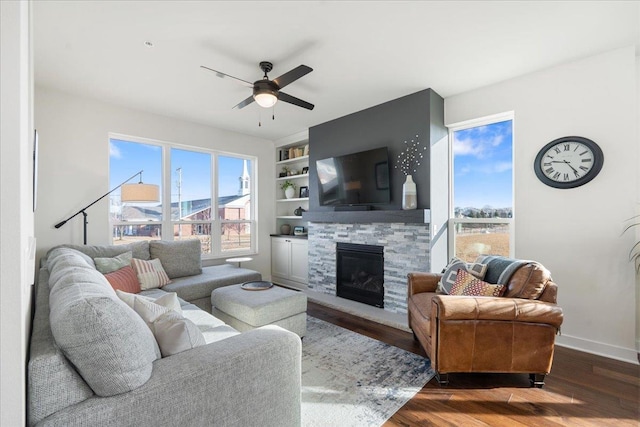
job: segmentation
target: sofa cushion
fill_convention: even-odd
[[[145,290],[155,288],[160,288],[169,283],[170,283],[170,279],[166,273],[160,260],[156,259],[148,260],[149,261],[134,258],[132,261],[132,265],[136,273],[142,290]]]
[[[438,285],[439,291],[449,294],[456,281],[457,271],[461,269],[472,274],[479,279],[483,279],[487,271],[487,265],[478,262],[474,263],[468,263],[454,256],[449,262],[449,264],[444,268],[442,276]]]
[[[181,314],[171,309],[147,300],[145,297],[135,300],[134,309],[147,324],[153,333],[156,340],[159,346],[163,357],[166,357],[206,344],[202,334],[196,325],[188,319],[184,318]]]
[[[132,252],[134,258],[142,259],[146,260],[150,259],[149,248],[149,242],[145,240],[146,241],[138,241],[126,244],[110,245],[79,245],[65,244],[60,246],[64,247],[71,248],[81,252],[87,255],[93,259],[97,257],[113,257],[128,251]]]
[[[490,296],[497,297],[501,296],[504,291],[505,287],[504,285],[496,285],[485,282],[466,272],[465,270],[459,269],[457,275],[455,283],[451,290],[450,295],[482,296]]]
[[[128,251],[113,257],[97,257],[93,259],[97,270],[102,273],[105,274],[119,270],[122,268],[131,264],[132,256],[132,251]]]
[[[136,311],[136,305],[139,305],[141,300],[145,300],[177,312],[177,313],[182,314],[181,304],[175,292],[168,293],[164,292],[159,297],[155,298],[143,295],[139,295],[116,290],[116,293],[119,298],[135,311]]]
[[[180,298],[190,301],[195,301],[199,299],[205,298],[209,299],[213,290],[220,287],[255,280],[262,280],[261,274],[253,270],[242,268],[238,268],[229,264],[204,267],[200,275],[184,277],[173,279],[171,283],[163,287],[164,291],[176,292]]]
[[[159,258],[169,278],[173,279],[178,277],[191,276],[202,273],[201,256],[201,244],[199,239],[190,239],[179,241],[151,241],[149,245],[150,254],[151,258]]]
[[[130,293],[139,293],[141,290],[139,281],[137,275],[132,267],[129,265],[115,271],[105,274],[105,277],[114,290],[119,290]]]
[[[75,265],[68,258],[72,249],[60,248],[50,252],[49,264],[54,268],[50,277],[50,316],[51,330],[57,344],[94,392],[100,396],[110,396],[129,391],[141,386],[150,378],[152,370],[152,362],[158,358],[158,348],[152,333],[141,318],[123,302],[119,300],[104,276],[92,267]],[[82,258],[76,255],[77,260]]]
[[[479,256],[475,262],[487,263],[488,268],[485,280],[493,283],[506,285],[505,297],[512,298],[538,299],[543,292],[548,282],[552,280],[550,273],[547,269],[537,262],[533,261],[512,259],[500,256]]]

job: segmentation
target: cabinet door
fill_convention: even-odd
[[[301,283],[308,284],[308,241],[304,239],[291,239],[291,258],[290,279]]]
[[[290,261],[290,244],[289,239],[281,238],[271,238],[271,248],[272,268],[271,273],[272,275],[287,278],[289,277]]]

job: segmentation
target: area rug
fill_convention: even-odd
[[[302,344],[302,423],[304,427],[350,426],[359,427],[380,426],[418,392],[434,375],[429,359],[309,316],[307,326],[307,333]]]

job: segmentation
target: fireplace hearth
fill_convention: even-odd
[[[336,296],[349,299],[382,308],[384,307],[384,248],[380,246],[337,242],[336,250]]]

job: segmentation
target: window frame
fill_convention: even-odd
[[[515,113],[511,111],[455,123],[448,126],[449,176],[449,218],[447,222],[448,250],[448,258],[450,259],[456,256],[456,249],[455,245],[456,229],[456,224],[508,224],[509,232],[509,257],[515,258],[515,220],[516,216],[515,209],[515,144],[516,140],[515,133]],[[512,174],[511,178],[512,182],[512,203],[511,210],[512,214],[511,218],[455,218],[454,189],[455,185],[454,174],[454,136],[455,132],[477,127],[498,123],[511,120],[512,138]]]
[[[205,260],[214,259],[222,259],[240,256],[257,255],[257,243],[258,223],[256,213],[258,186],[257,180],[258,158],[254,156],[165,141],[110,132],[108,136],[109,146],[114,139],[134,143],[153,145],[161,148],[162,194],[162,218],[159,222],[141,221],[114,221],[110,213],[108,214],[111,243],[114,244],[113,228],[119,226],[161,224],[161,240],[168,241],[178,241],[173,234],[174,225],[195,225],[208,224],[211,228],[211,253],[202,253],[201,258]],[[171,161],[171,149],[207,154],[211,155],[211,220],[196,220],[190,221],[171,219],[172,166]],[[232,157],[250,161],[249,173],[252,178],[249,184],[249,194],[251,195],[249,211],[250,220],[225,220],[218,218],[219,206],[218,184],[219,184],[218,156]],[[251,229],[250,242],[249,248],[222,252],[221,234],[216,234],[213,230],[220,229],[223,223],[247,223]],[[111,172],[111,155],[109,158],[109,177]]]

